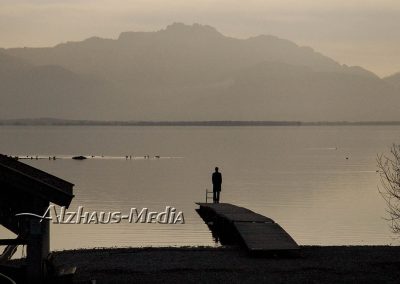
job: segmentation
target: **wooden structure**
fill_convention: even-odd
[[[238,235],[245,247],[251,252],[278,252],[298,250],[300,248],[290,235],[280,226],[271,219],[245,208],[227,203],[197,203],[200,207],[200,213],[212,220],[221,226],[229,233]]]
[[[22,269],[26,273],[24,283],[42,283],[46,276],[46,262],[49,252],[50,237],[49,234],[49,221],[32,216],[15,216],[19,213],[31,213],[43,216],[50,204],[50,202],[60,206],[68,207],[73,197],[73,184],[42,171],[20,162],[13,158],[0,154],[0,224],[17,235],[17,239],[7,239],[0,240],[0,246],[7,246],[0,258],[4,261],[11,258],[18,245],[27,245],[27,252],[26,263]],[[2,266],[0,266],[0,273],[2,270]]]

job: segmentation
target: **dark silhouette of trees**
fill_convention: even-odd
[[[379,188],[379,192],[386,202],[387,206],[388,217],[387,220],[391,222],[391,227],[394,233],[400,233],[400,144],[393,144],[390,150],[390,155],[387,156],[383,154],[377,156],[378,171],[380,175],[381,182],[381,186],[377,188]]]

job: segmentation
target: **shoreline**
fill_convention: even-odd
[[[166,127],[170,126],[205,127],[248,127],[267,126],[271,127],[284,126],[365,126],[400,126],[400,120],[364,121],[309,121],[283,120],[192,120],[176,120],[172,121],[166,120],[165,121],[161,120],[106,120],[65,119],[51,118],[22,118],[20,119],[0,119],[0,126],[135,126],[142,127],[149,126]]]
[[[95,279],[97,284],[104,283],[197,283],[201,282],[214,283],[332,283],[397,283],[400,278],[400,246],[366,246],[302,246],[298,255],[279,255],[271,254],[262,256],[252,257],[244,250],[234,247],[155,247],[133,248],[106,248],[67,250],[53,252],[53,262],[56,267],[78,267],[74,276],[74,283],[88,283]]]

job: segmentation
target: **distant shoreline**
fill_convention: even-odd
[[[400,121],[321,121],[313,122],[291,121],[229,121],[231,120],[217,121],[117,121],[95,120],[76,120],[45,118],[40,118],[38,119],[10,119],[0,120],[0,126],[226,126],[224,127],[233,126],[400,126]]]

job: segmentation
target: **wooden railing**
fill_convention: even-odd
[[[213,191],[208,191],[207,187],[206,189],[206,203],[208,203],[208,199],[213,200]],[[209,196],[211,193],[211,197]]]

